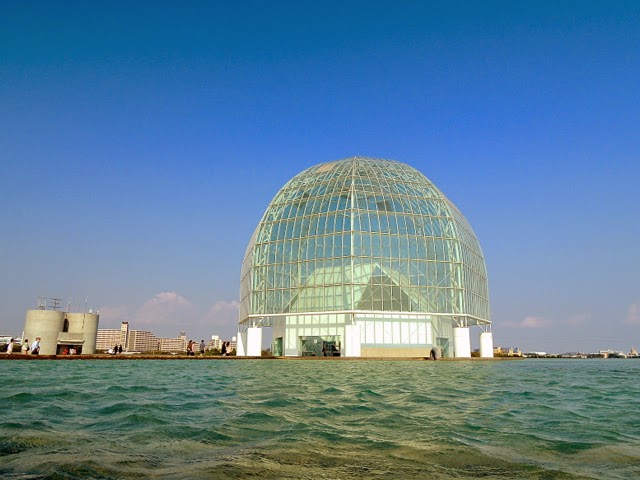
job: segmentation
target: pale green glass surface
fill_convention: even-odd
[[[428,313],[467,317],[474,323],[487,323],[489,319],[488,285],[484,257],[473,231],[461,213],[424,175],[408,165],[392,161],[354,157],[311,167],[291,179],[277,194],[269,205],[248,246],[242,270],[240,320],[246,320],[250,316],[338,311],[366,311]]]

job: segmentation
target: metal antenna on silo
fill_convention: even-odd
[[[49,308],[50,308],[55,311],[57,311],[60,307],[60,303],[61,299],[57,298],[48,298],[49,304]]]

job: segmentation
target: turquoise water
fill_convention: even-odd
[[[137,361],[0,361],[0,477],[17,479],[129,478],[289,478],[293,479],[450,478],[523,478],[527,479],[640,478],[640,360],[537,360],[486,362],[241,360],[237,361],[159,360]]]

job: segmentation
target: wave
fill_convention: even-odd
[[[4,478],[216,478],[389,478],[544,478],[559,479],[640,477],[640,436],[635,432],[640,421],[636,361],[608,367],[606,362],[562,361],[536,362],[452,363],[394,362],[217,362],[215,375],[207,362],[7,362],[0,374],[2,384],[18,379],[11,389],[0,392],[3,414],[0,441],[0,476]]]

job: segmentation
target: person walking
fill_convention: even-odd
[[[226,342],[222,342],[221,352],[222,356],[226,356],[227,354],[227,346]]]
[[[11,338],[9,343],[7,347],[6,353],[9,355],[10,354],[12,354],[15,343],[15,339],[13,338]]]
[[[28,339],[24,339],[23,342],[21,350],[22,350],[22,354],[26,355],[29,354],[30,349],[29,345],[29,341]]]
[[[204,340],[202,339],[200,343],[200,350],[201,356],[204,356],[206,346]]]
[[[41,337],[36,337],[35,341],[32,343],[31,348],[31,355],[39,355],[40,349],[40,345]]]

